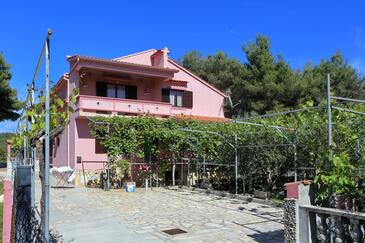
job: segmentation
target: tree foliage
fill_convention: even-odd
[[[234,104],[238,104],[233,110],[229,110],[227,116],[248,116],[256,113],[263,114],[270,111],[285,108],[296,108],[310,101],[316,104],[320,104],[326,96],[325,93],[325,84],[327,72],[331,74],[333,90],[337,95],[355,98],[361,98],[365,97],[365,91],[363,85],[365,77],[359,74],[357,70],[350,66],[347,61],[346,62],[339,51],[327,59],[322,59],[318,65],[314,65],[310,63],[306,64],[302,70],[294,70],[284,58],[281,54],[277,55],[272,54],[269,38],[258,34],[255,41],[243,45],[242,50],[245,56],[246,61],[243,63],[234,58],[229,59],[227,55],[220,51],[213,55],[204,56],[196,51],[189,52],[183,57],[181,61],[184,66],[231,96]]]
[[[9,80],[10,81],[12,76],[10,70],[10,65],[6,63],[5,59],[4,58],[0,52],[0,105],[1,103],[0,110],[0,121],[7,120],[16,120],[19,116],[20,115],[16,112],[21,108],[22,104],[17,98],[17,94],[16,90],[11,88],[9,84]]]

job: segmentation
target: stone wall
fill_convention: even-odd
[[[284,239],[286,243],[295,243],[296,241],[296,214],[297,200],[295,199],[285,199],[283,205],[284,213],[283,217],[284,229]]]

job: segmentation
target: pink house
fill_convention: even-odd
[[[53,146],[53,165],[57,167],[68,166],[77,170],[83,169],[100,169],[104,167],[107,157],[99,143],[90,135],[89,122],[88,118],[96,116],[131,116],[148,114],[163,118],[174,117],[189,117],[202,120],[225,120],[223,106],[225,94],[184,68],[168,56],[169,50],[165,48],[160,50],[153,49],[113,59],[105,59],[76,55],[67,57],[70,66],[69,72],[63,75],[54,87],[60,97],[66,99],[74,88],[80,88],[75,111],[70,118],[70,122],[59,137],[55,139]]]

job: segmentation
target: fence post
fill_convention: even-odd
[[[308,205],[308,201],[306,197],[301,197],[301,194],[304,194],[303,190],[301,190],[301,185],[298,185],[298,191],[297,210],[297,214],[296,218],[297,222],[296,223],[297,227],[296,232],[296,239],[297,237],[299,243],[305,243],[310,242],[310,232],[309,215],[309,211],[301,206],[306,205]]]
[[[297,218],[297,238],[299,243],[304,243],[316,241],[316,235],[311,233],[314,233],[316,229],[316,224],[315,215],[310,213],[308,210],[300,206],[311,205],[312,205],[312,198],[311,185],[305,185],[301,183],[301,184],[298,185]]]
[[[313,197],[311,187],[311,181],[300,181],[296,182],[287,183],[284,185],[286,190],[286,198],[283,205],[284,211],[284,237],[286,243],[295,243],[293,242],[306,243],[316,241],[312,232],[315,232],[316,223],[315,220],[315,215],[311,213],[303,206],[312,204]]]

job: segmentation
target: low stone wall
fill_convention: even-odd
[[[175,188],[176,189],[180,188],[182,189],[195,191],[208,194],[211,194],[223,197],[227,197],[241,200],[249,202],[252,202],[264,204],[276,207],[282,207],[283,205],[282,203],[278,202],[273,202],[273,201],[256,198],[250,195],[242,195],[240,194],[236,195],[228,192],[215,190],[209,189],[205,189],[192,187],[182,186],[177,186],[173,187],[169,186],[168,188],[171,189]]]

